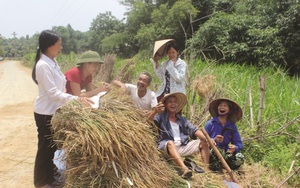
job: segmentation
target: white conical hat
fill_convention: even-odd
[[[167,52],[166,53],[167,44],[169,44],[171,42],[176,41],[173,39],[163,39],[165,40],[160,40],[155,42],[154,46],[153,55],[153,59],[156,53],[157,53],[159,58],[159,59],[165,56]]]

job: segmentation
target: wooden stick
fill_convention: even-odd
[[[293,160],[289,170],[288,173],[289,174],[290,174],[293,168],[295,161],[296,160]]]
[[[286,182],[296,173],[298,173],[296,172],[300,169],[300,165],[293,173],[284,180],[279,184],[275,187],[278,188],[282,187],[282,185]]]
[[[230,168],[225,160],[213,142],[212,142],[210,137],[206,131],[202,126],[201,128],[200,128],[203,133],[205,136],[210,145],[216,154],[218,158],[221,162],[223,166],[226,170],[233,182],[237,182],[236,181],[233,175],[231,168]]]
[[[253,122],[253,114],[252,99],[252,89],[250,85],[249,90],[249,101],[250,105],[249,103],[250,109],[250,127],[253,128],[254,127],[253,124],[254,120]]]
[[[264,108],[264,99],[266,88],[266,75],[265,75],[261,77],[259,77],[261,94],[260,99],[260,104],[258,117],[257,124],[258,125],[262,128],[261,129],[262,133],[264,130],[264,128],[262,124],[262,112]]]

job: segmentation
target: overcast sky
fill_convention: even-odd
[[[92,22],[97,16],[100,13],[104,13],[107,11],[111,11],[113,16],[120,20],[124,17],[126,9],[124,6],[119,4],[118,0],[0,0],[0,34],[6,38],[13,38],[13,33],[15,32],[17,38],[24,37],[27,35],[30,37],[36,33],[46,29],[50,29],[54,26],[67,26],[69,23],[73,29],[84,32],[88,30]]]

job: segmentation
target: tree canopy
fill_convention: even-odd
[[[120,0],[119,2],[127,8],[126,19],[119,20],[109,12],[98,14],[91,24],[88,32],[75,31],[70,25],[65,26],[53,26],[53,29],[61,34],[64,48],[63,53],[73,52],[78,53],[90,49],[96,50],[101,54],[114,53],[123,58],[129,58],[141,52],[146,55],[151,55],[154,41],[166,38],[174,38],[184,53],[190,57],[216,61],[223,63],[234,62],[250,65],[284,67],[292,75],[298,75],[300,70],[300,15],[300,6],[298,0],[271,0],[267,1],[251,0],[172,0]],[[21,57],[27,53],[35,51],[37,44],[37,34],[31,37],[7,39],[0,37],[0,55],[10,57]]]

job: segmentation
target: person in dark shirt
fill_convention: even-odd
[[[202,160],[207,164],[209,164],[209,158],[210,154],[209,150],[209,146],[204,134],[184,117],[178,114],[182,109],[187,102],[187,99],[185,94],[178,92],[167,94],[161,99],[160,103],[164,104],[165,110],[163,113],[155,114],[148,119],[152,118],[159,131],[159,137],[158,148],[167,159],[171,159],[181,168],[182,172],[182,178],[187,179],[192,176],[192,171],[186,166],[187,162],[183,161],[181,157],[186,157],[193,154],[197,153],[201,153]],[[190,138],[193,139],[195,140],[190,140]]]

